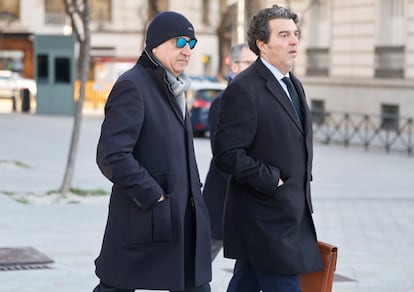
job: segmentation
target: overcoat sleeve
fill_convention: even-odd
[[[109,96],[105,109],[105,118],[102,124],[100,137],[97,149],[97,163],[104,176],[108,178],[111,182],[125,190],[131,198],[138,206],[144,210],[148,210],[159,198],[164,193],[160,186],[148,172],[134,157],[133,153],[135,145],[138,141],[144,118],[144,101],[140,91],[131,80],[122,80],[115,84]]]
[[[213,150],[214,152],[214,162],[220,170],[233,176],[236,181],[242,184],[246,184],[258,191],[273,196],[276,190],[280,172],[278,168],[256,159],[249,154],[249,150],[254,139],[257,129],[257,111],[254,99],[254,93],[235,80],[225,89],[221,102],[221,106]]]

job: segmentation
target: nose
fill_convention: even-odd
[[[187,56],[191,56],[192,52],[192,50],[190,48],[188,42],[181,50],[181,52],[182,54]]]
[[[292,43],[297,44],[299,41],[299,34],[293,33],[295,34],[292,34],[291,42],[294,42]]]

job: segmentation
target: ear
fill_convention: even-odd
[[[260,49],[258,50],[263,51],[265,49],[265,45],[266,45],[264,41],[262,40],[256,40],[256,46]]]
[[[234,63],[231,63],[230,65],[230,69],[233,73],[237,74],[239,73],[238,70],[239,68],[238,64]]]
[[[154,47],[151,51],[154,56],[158,57],[157,52],[158,54],[157,46],[155,49]]]

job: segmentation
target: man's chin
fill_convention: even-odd
[[[289,71],[293,70],[293,68],[294,68],[296,64],[296,60],[295,60],[291,62],[290,61],[289,67]]]
[[[185,70],[187,67],[187,65],[183,66],[179,66],[178,68],[176,68],[175,72],[178,74],[182,74]]]

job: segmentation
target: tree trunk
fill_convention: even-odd
[[[79,35],[80,33],[79,28],[74,31],[78,31],[78,39],[80,43],[79,50],[80,48],[78,66],[78,74],[80,82],[79,99],[76,104],[73,129],[67,162],[62,184],[60,190],[61,195],[66,197],[70,190],[73,179],[79,141],[80,131],[81,127],[83,106],[85,98],[85,87],[88,77],[90,58],[90,38],[89,17],[90,7],[89,0],[83,0],[83,10],[77,10],[82,24],[82,29],[83,35]],[[73,20],[74,15],[71,16]]]

